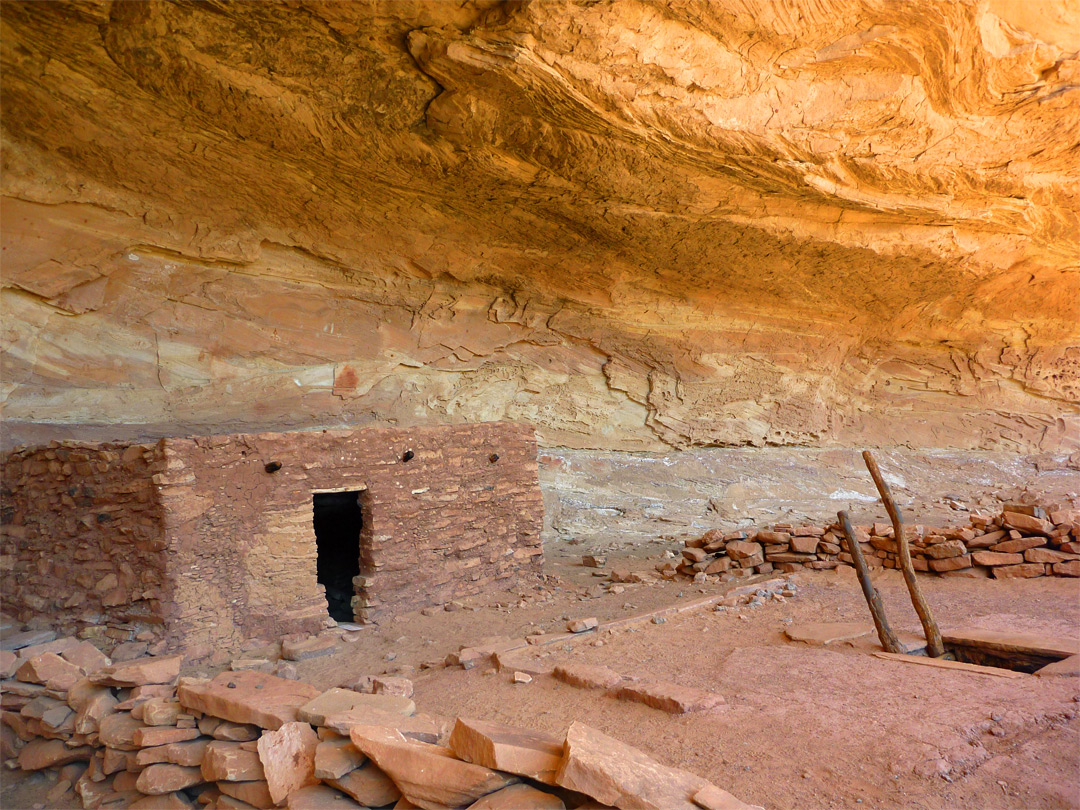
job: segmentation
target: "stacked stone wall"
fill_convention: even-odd
[[[161,513],[153,479],[162,466],[159,445],[52,443],[45,447],[16,449],[5,458],[2,473],[1,577],[4,612],[25,623],[54,627],[110,647],[126,643],[153,649],[162,646],[166,571]]]

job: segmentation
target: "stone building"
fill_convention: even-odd
[[[378,428],[163,439],[153,444],[57,443],[12,451],[3,468],[3,586],[5,611],[19,618],[114,642],[145,641],[153,649],[235,648],[244,640],[320,630],[328,619],[369,621],[472,594],[542,566],[541,528],[543,516],[533,428],[506,423],[404,429]]]

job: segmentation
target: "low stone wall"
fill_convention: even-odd
[[[2,475],[2,524],[0,528],[3,610],[21,622],[53,627],[113,646],[125,643],[141,645],[141,651],[161,645],[164,635],[163,616],[166,582],[166,560],[160,508],[152,479],[163,467],[159,448],[152,445],[53,443],[44,447],[15,450],[4,461]]]
[[[998,517],[972,513],[968,526],[938,528],[915,525],[906,527],[914,570],[950,577],[1033,578],[1043,576],[1080,577],[1080,510],[1022,504],[1008,504]],[[663,576],[717,577],[721,580],[774,571],[792,572],[801,568],[828,569],[853,562],[840,526],[836,523],[823,527],[776,524],[768,531],[722,533],[714,529],[686,542],[682,561],[664,563],[658,568]],[[869,567],[898,568],[898,547],[891,524],[875,523],[868,526],[854,526],[856,536]]]
[[[72,806],[76,795],[85,809],[124,807],[141,810],[316,808],[396,807],[564,810],[568,807],[710,808],[717,810],[758,810],[691,772],[664,765],[636,749],[577,721],[559,736],[480,720],[417,713],[410,680],[373,677],[371,693],[338,687],[324,691],[304,682],[252,671],[229,671],[210,679],[180,677],[181,656],[149,658],[114,664],[89,644],[61,639],[0,654],[0,688],[4,704],[0,752],[7,767],[42,772],[54,783],[46,798],[55,805]],[[664,701],[685,697],[679,692]]]

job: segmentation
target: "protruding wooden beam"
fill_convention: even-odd
[[[897,544],[900,567],[917,614],[923,627],[927,643],[927,652],[930,657],[939,658],[945,653],[940,632],[928,604],[922,594],[917,582],[907,539],[900,514],[887,483],[884,479],[870,451],[863,451],[862,456],[873,479],[893,525],[895,540]]]
[[[869,571],[848,515],[846,511],[839,511],[838,517],[847,541],[848,549],[853,561],[864,596],[868,604],[880,642],[886,651],[892,653],[906,653],[905,649],[892,631],[887,621],[884,608],[879,594],[870,581]]]

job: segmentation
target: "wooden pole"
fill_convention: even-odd
[[[874,622],[880,642],[887,653],[903,653],[907,652],[892,631],[887,621],[883,604],[878,593],[870,581],[869,571],[848,515],[846,511],[839,511],[838,517],[847,541],[849,553],[852,557],[862,590]]]
[[[907,538],[903,530],[902,520],[887,483],[882,476],[875,459],[869,451],[863,451],[862,456],[873,479],[893,525],[895,540],[897,544],[900,567],[914,606],[923,627],[927,642],[927,650],[930,657],[940,657],[945,653],[940,633],[929,606],[922,594],[917,582],[912,562]]]

